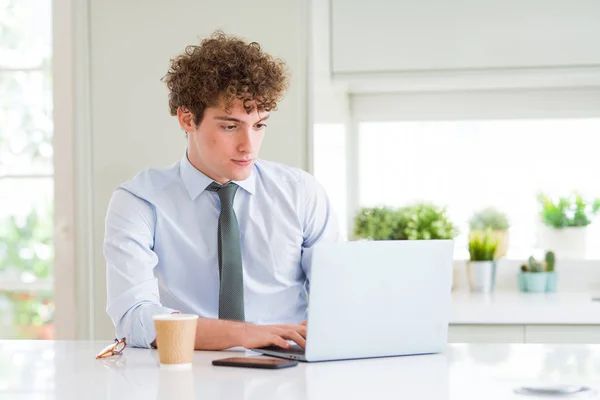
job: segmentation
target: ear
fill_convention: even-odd
[[[189,134],[195,130],[196,126],[195,127],[194,117],[193,113],[184,107],[180,106],[177,110],[177,117],[179,122],[182,129]]]

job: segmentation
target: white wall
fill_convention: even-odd
[[[347,86],[343,83],[336,83],[332,81],[331,69],[330,20],[330,7],[329,0],[310,0],[310,7],[310,78],[311,100],[309,105],[312,116],[312,122],[316,124],[335,123],[346,123],[349,117]]]
[[[104,0],[91,2],[89,13],[90,29],[91,105],[91,150],[93,199],[93,294],[94,338],[113,338],[113,327],[105,312],[105,264],[102,252],[105,213],[111,193],[118,184],[132,177],[141,169],[151,166],[164,166],[178,160],[184,153],[184,138],[175,118],[168,114],[167,91],[160,79],[168,69],[169,59],[217,28],[259,42],[265,50],[286,61],[292,72],[291,89],[271,119],[260,157],[307,169],[307,98],[308,4],[302,0],[260,0],[250,3],[238,0],[224,2],[210,1],[176,0],[167,2],[134,0],[128,1]]]
[[[600,3],[594,0],[524,0],[458,0],[450,2],[443,0],[418,1],[414,0],[329,0],[331,4],[331,56],[333,81],[343,82],[351,93],[371,93],[413,91],[467,90],[573,87],[600,86],[600,47],[597,39],[600,35]]]
[[[503,0],[456,0],[452,1],[438,0],[419,1],[411,0],[332,0],[332,56],[334,73],[411,71],[502,68],[525,68],[600,65],[600,47],[597,39],[600,35],[600,2],[593,0]]]

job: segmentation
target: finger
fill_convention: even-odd
[[[296,331],[301,334],[305,339],[307,331],[307,326],[305,322],[304,322],[300,324],[290,324],[278,326],[278,328],[289,330],[291,329]]]
[[[278,346],[286,349],[291,347],[291,344],[281,336],[276,334],[273,334],[270,341],[272,345]]]
[[[306,326],[307,326],[307,321],[306,320],[304,321],[299,325]]]
[[[297,330],[298,333],[304,338],[306,338],[307,334],[307,327],[301,325]]]
[[[300,346],[300,347],[305,348],[306,346],[306,341],[304,337],[297,332],[292,330],[287,332],[285,337],[288,339],[292,340]]]
[[[307,332],[307,327],[303,325],[289,325],[286,327],[286,331],[292,330],[298,333],[304,338],[306,338]]]

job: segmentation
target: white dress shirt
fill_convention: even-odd
[[[218,194],[204,189],[213,181],[194,167],[185,155],[180,161],[165,169],[147,169],[117,188],[111,198],[106,218],[104,253],[107,265],[107,311],[115,325],[117,338],[126,337],[128,345],[135,347],[149,347],[156,338],[152,315],[177,312],[198,314],[202,318],[218,318],[219,279],[217,233],[220,204]],[[246,181],[233,181],[240,186],[235,197],[234,206],[240,229],[243,266],[245,314],[247,322],[261,324],[299,323],[307,318],[307,293],[309,289],[311,262],[311,247],[319,241],[342,241],[335,214],[323,189],[311,175],[302,170],[258,159]]]

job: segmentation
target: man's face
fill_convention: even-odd
[[[228,113],[222,105],[205,109],[203,119],[198,127],[191,125],[192,130],[186,129],[189,136],[188,156],[192,164],[209,177],[222,184],[232,180],[240,181],[249,177],[263,141],[265,129],[265,122],[270,112],[253,110],[249,115],[243,107],[241,100],[235,100]]]

